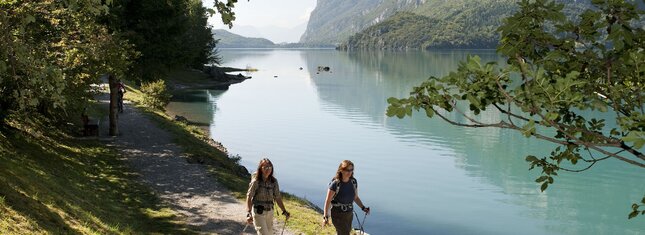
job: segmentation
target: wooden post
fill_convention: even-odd
[[[108,78],[110,93],[109,117],[109,135],[112,136],[116,136],[118,132],[118,122],[117,105],[118,94],[117,81],[115,76],[109,73]]]

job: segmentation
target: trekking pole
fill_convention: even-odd
[[[359,229],[361,233],[361,234],[365,234],[364,229],[364,224],[366,219],[367,213],[368,212],[364,212],[364,218],[362,224],[361,221],[359,219],[357,214],[355,210],[354,213],[356,216],[357,222],[358,220]]]
[[[367,212],[365,212],[364,215],[363,223],[361,224],[360,225],[360,229],[363,235],[364,233],[365,235],[364,229],[364,225],[366,221]]]
[[[363,234],[362,230],[362,226],[359,218],[358,217],[357,213],[355,212],[357,211],[353,211],[355,215],[356,219],[358,223],[359,228],[359,232],[360,230],[362,235]],[[353,229],[356,230],[356,228]]]
[[[283,226],[282,230],[281,235],[283,235],[285,229],[287,225],[288,219],[289,218],[285,218],[284,226]]]
[[[249,224],[250,223],[246,222],[244,223],[246,224],[244,228],[240,233],[240,235],[243,235]]]

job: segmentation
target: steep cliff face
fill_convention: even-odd
[[[500,25],[502,19],[512,14],[517,8],[517,0],[370,0],[318,0],[316,8],[311,14],[307,29],[300,39],[300,43],[311,44],[317,44],[346,45],[351,36],[358,35],[349,41],[350,47],[355,46],[362,48],[380,48],[379,43],[389,45],[388,47],[476,47],[494,47],[497,39],[496,28]],[[555,0],[566,5],[565,12],[574,15],[589,7],[589,0]],[[427,18],[413,17],[405,14],[395,18],[391,18],[395,13],[404,11]],[[413,42],[389,42],[390,39],[404,39],[408,36],[414,37]],[[392,28],[397,25],[419,29],[423,32],[402,28]],[[433,25],[418,25],[431,21]],[[410,19],[420,20],[417,22],[409,22]],[[374,36],[381,37],[377,40],[370,37]],[[397,22],[387,22],[393,19]],[[404,32],[409,35],[399,35]]]
[[[464,0],[433,0],[414,9],[410,9],[405,12],[400,12],[378,24],[371,26],[352,36],[338,47],[345,49],[420,49],[441,48],[495,48],[499,40],[499,36],[496,30],[502,23],[503,19],[511,15],[518,9],[517,0],[480,0],[476,1]],[[564,15],[574,18],[582,12],[591,7],[589,1],[585,0],[555,0],[564,4]]]
[[[305,32],[300,39],[300,43],[315,44],[329,44],[334,45],[346,40],[352,35],[368,27],[381,22],[401,9],[413,9],[426,3],[429,0],[318,0],[316,8],[311,13],[307,28]]]

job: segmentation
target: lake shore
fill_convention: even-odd
[[[195,143],[195,141],[177,141],[179,145],[194,152],[189,154],[195,159],[193,161],[210,165],[217,165],[218,163],[209,162],[209,157],[206,155],[215,152],[219,152],[231,159],[239,159],[240,156],[235,156],[228,152],[225,146],[211,137],[211,134],[209,129],[210,123],[205,123],[194,119],[189,115],[176,110],[171,107],[167,107],[164,113],[165,118],[156,115],[155,120],[165,126],[173,126],[169,129],[175,135],[177,140],[185,140],[186,132],[200,140],[203,143]],[[329,227],[322,230],[319,225],[322,214],[322,210],[314,204],[305,199],[297,197],[284,191],[283,194],[287,209],[292,215],[288,227],[289,229],[307,234],[335,234],[334,229]],[[212,89],[213,81],[206,84],[202,84],[205,79],[209,79],[203,72],[195,70],[183,70],[171,73],[168,82],[174,85],[174,92],[180,92],[186,90],[191,90]],[[248,178],[230,175],[216,174],[222,183],[233,192],[240,201],[245,198],[246,189],[248,185]],[[242,82],[248,78],[240,80],[233,78],[231,84]],[[245,168],[238,163],[236,169]],[[235,170],[239,173],[243,173],[242,170]]]

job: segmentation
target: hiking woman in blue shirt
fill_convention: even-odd
[[[349,235],[351,231],[351,227],[353,218],[353,205],[354,201],[367,215],[371,210],[363,204],[358,194],[357,187],[357,180],[353,177],[354,165],[350,160],[343,160],[339,166],[335,175],[328,188],[324,207],[323,226],[328,224],[330,215],[331,214],[332,223],[336,229],[338,235]]]

